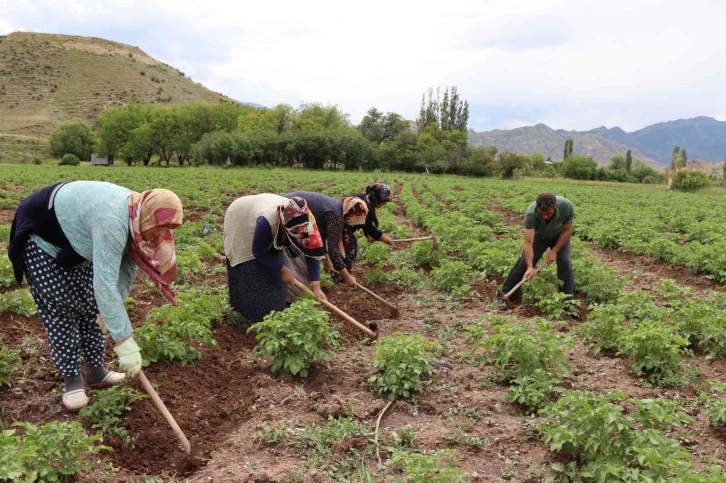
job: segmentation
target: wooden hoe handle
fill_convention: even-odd
[[[377,334],[367,327],[360,323],[356,320],[331,303],[326,300],[317,298],[312,291],[307,286],[296,279],[294,285],[303,290],[310,295],[316,300],[347,321],[371,337],[375,337]]]
[[[145,375],[143,371],[139,371],[138,377],[145,390],[149,395],[159,411],[160,411],[180,441],[187,455],[190,455],[191,451],[191,444],[180,428],[171,414],[166,407],[163,401],[159,397],[157,393]]]

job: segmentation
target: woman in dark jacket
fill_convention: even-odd
[[[379,222],[376,213],[376,209],[381,207],[391,201],[391,192],[390,187],[386,184],[378,183],[374,183],[366,187],[365,193],[354,195],[367,203],[368,211],[363,228],[363,232],[369,241],[379,241],[391,245],[391,238],[378,229]]]

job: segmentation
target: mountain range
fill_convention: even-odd
[[[670,164],[674,145],[686,149],[689,160],[719,162],[726,158],[726,122],[709,117],[697,117],[689,119],[682,119],[654,124],[629,133],[618,127],[608,128],[603,126],[587,131],[569,131],[561,129],[555,130],[544,124],[540,124],[508,130],[495,130],[483,132],[468,131],[469,144],[475,146],[495,146],[501,151],[510,151],[528,154],[539,152],[554,159],[562,159],[565,140],[571,138],[574,142],[574,154],[591,156],[601,164],[607,164],[614,154],[625,154],[628,149],[632,150],[633,158],[643,161],[655,167],[664,167]]]

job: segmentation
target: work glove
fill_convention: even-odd
[[[114,349],[119,359],[119,366],[122,371],[126,373],[128,378],[136,377],[141,369],[142,361],[139,348],[132,336],[130,336],[122,342],[116,345]]]

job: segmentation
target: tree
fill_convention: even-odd
[[[497,167],[502,178],[508,179],[512,178],[517,170],[523,169],[526,165],[528,158],[524,155],[512,152],[502,152],[497,157]]]
[[[304,103],[291,115],[292,128],[301,131],[321,131],[321,130],[342,128],[351,126],[348,115],[340,111],[337,105],[325,105],[318,103]]]
[[[574,145],[574,141],[570,138],[565,141],[563,156],[563,160],[567,159],[567,158],[573,154]]]
[[[538,152],[530,155],[530,162],[532,170],[536,172],[542,172],[546,170],[550,167],[546,162],[543,154]]]
[[[89,126],[84,121],[71,121],[63,124],[56,129],[51,136],[50,141],[50,145],[51,153],[56,156],[61,157],[66,154],[72,154],[81,160],[90,161],[94,143],[94,136]]]
[[[688,158],[687,155],[686,150],[684,147],[681,151],[680,156],[678,167],[680,168],[687,167]]]
[[[631,174],[633,176],[641,183],[645,182],[646,178],[653,180],[662,180],[664,176],[651,167],[645,164],[644,162],[636,160],[633,164]]]
[[[671,170],[674,171],[678,168],[678,164],[680,157],[680,147],[678,146],[674,146],[672,153],[672,161],[670,167]]]
[[[492,176],[495,172],[496,167],[495,162],[497,151],[496,147],[491,146],[485,148],[481,147],[475,148],[469,148],[469,151],[465,159],[461,163],[462,166],[458,172],[460,174],[468,174],[476,176]]]
[[[625,168],[627,172],[631,172],[632,165],[633,161],[632,156],[632,150],[628,149],[626,153],[625,162]]]
[[[611,157],[611,161],[608,167],[608,169],[615,171],[616,170],[626,170],[627,164],[627,157],[621,154],[617,154]]]
[[[381,167],[387,167],[392,170],[413,171],[416,167],[418,160],[418,145],[417,147],[418,135],[409,131],[405,131],[391,142],[382,145],[379,154],[385,164]]]
[[[723,179],[726,180],[726,158],[724,159],[723,170]]]
[[[132,105],[121,108],[104,110],[98,117],[96,129],[96,152],[127,160],[132,156],[131,152],[135,153],[143,151],[137,143],[132,147],[127,145],[132,139],[132,133],[141,125],[149,122],[149,114],[152,108],[151,106]]]
[[[399,114],[391,112],[384,114],[373,107],[368,112],[363,118],[358,128],[365,138],[369,141],[378,145],[393,139],[406,129],[408,128],[408,122],[403,119]]]
[[[294,109],[290,104],[278,104],[273,108],[265,111],[263,125],[270,123],[278,134],[281,134],[289,129],[292,124],[292,117]]]
[[[432,128],[443,131],[459,131],[466,132],[469,114],[469,105],[467,101],[461,99],[456,86],[446,87],[444,91],[443,101],[440,97],[440,88],[437,88],[435,98],[433,88],[429,88],[428,93],[428,100],[425,92],[422,98],[420,112],[416,124],[419,132],[423,132],[428,128]]]
[[[566,160],[559,164],[558,168],[564,177],[573,179],[586,180],[595,179],[598,168],[597,162],[593,158],[582,156],[570,155]]]

